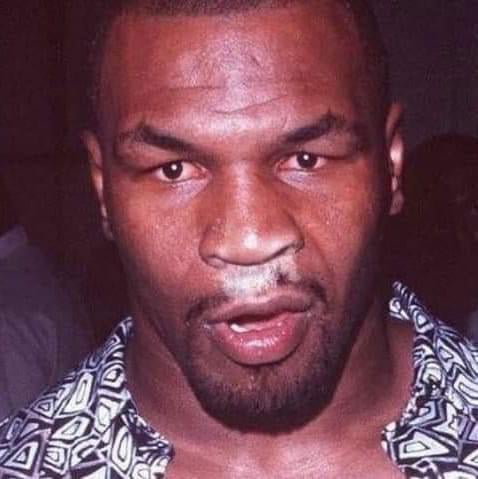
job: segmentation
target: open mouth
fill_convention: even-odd
[[[238,334],[242,334],[252,332],[258,332],[267,330],[279,326],[278,321],[283,321],[279,318],[275,317],[257,317],[251,316],[249,317],[245,316],[229,322],[227,323],[232,331]]]
[[[230,359],[240,364],[247,365],[260,365],[278,362],[284,359],[292,353],[302,341],[308,328],[309,311],[312,306],[312,299],[308,295],[292,293],[276,295],[263,298],[254,298],[248,301],[234,302],[213,312],[205,320],[210,339]]]

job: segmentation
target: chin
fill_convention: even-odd
[[[351,320],[346,332],[343,328],[334,333],[326,328],[326,323],[317,324],[311,331],[306,341],[288,357],[279,363],[257,366],[246,366],[235,363],[224,357],[220,360],[217,356],[214,361],[209,360],[192,344],[184,364],[183,369],[191,388],[205,411],[212,416],[229,427],[245,431],[259,430],[268,433],[284,432],[297,428],[313,419],[327,406],[332,398],[351,347],[353,324]]]

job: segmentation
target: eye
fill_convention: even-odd
[[[321,156],[303,151],[302,152],[298,152],[291,155],[280,165],[280,169],[296,170],[305,171],[310,170],[314,170],[319,168],[325,164],[327,160]]]
[[[201,170],[196,166],[189,162],[180,160],[172,162],[163,165],[158,168],[156,173],[160,180],[165,181],[163,182],[173,183],[185,181],[192,179],[197,178],[201,176]]]

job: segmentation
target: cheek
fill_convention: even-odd
[[[135,277],[141,276],[143,280],[159,289],[169,290],[178,288],[184,285],[190,273],[195,256],[194,223],[190,220],[191,216],[185,209],[162,208],[158,199],[153,195],[130,191],[126,193],[119,191],[111,196],[111,209],[112,223],[115,239],[125,259],[127,269],[133,269]]]
[[[369,250],[374,248],[379,234],[384,200],[380,191],[380,178],[375,172],[368,169],[359,167],[347,174],[342,175],[337,181],[332,182],[307,202],[303,203],[307,205],[301,212],[302,220],[314,254],[321,258],[327,269],[332,281],[338,289],[352,281],[356,271],[369,256]]]

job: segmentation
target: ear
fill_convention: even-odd
[[[388,169],[391,182],[391,200],[389,214],[392,215],[398,214],[403,208],[404,200],[402,185],[402,177],[404,158],[404,145],[401,133],[402,107],[397,103],[393,103],[390,108],[387,118],[386,127],[386,143],[388,162]]]
[[[89,162],[91,178],[99,201],[102,226],[103,231],[106,237],[111,240],[114,239],[104,199],[104,183],[103,164],[104,166],[102,151],[97,136],[93,133],[89,131],[85,131],[82,135],[82,140],[87,152]]]

